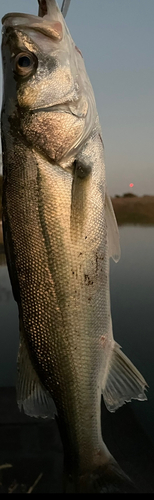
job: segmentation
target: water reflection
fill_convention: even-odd
[[[6,258],[4,253],[2,253],[4,252],[0,253],[0,266],[1,266],[6,264]]]
[[[111,261],[111,296],[112,316],[114,332],[114,337],[122,347],[124,352],[136,366],[145,378],[149,386],[147,393],[148,401],[143,403],[133,401],[131,405],[147,433],[154,442],[154,433],[153,429],[154,415],[154,343],[153,320],[154,296],[154,227],[129,226],[120,228],[120,232],[121,248],[122,252],[120,262],[116,265]]]
[[[16,379],[16,362],[18,346],[18,315],[17,306],[13,298],[9,277],[4,257],[1,261],[3,263],[0,267],[0,386],[10,386],[15,385]]]
[[[12,291],[10,286],[10,282],[7,270],[6,269],[6,264],[5,257],[2,261],[0,260],[0,298],[0,303],[11,300],[12,302]]]

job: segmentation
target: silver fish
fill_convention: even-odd
[[[46,0],[46,15],[40,10],[41,17],[24,14],[7,14],[3,19],[3,33],[2,48],[4,79],[4,89],[1,119],[4,179],[3,192],[3,227],[6,256],[14,297],[17,302],[19,311],[20,343],[18,358],[17,398],[19,407],[29,415],[46,417],[57,411],[60,430],[64,447],[65,467],[72,479],[71,487],[67,477],[66,492],[71,488],[76,493],[102,491],[108,473],[122,477],[121,472],[102,439],[100,403],[102,394],[108,410],[114,411],[131,398],[145,400],[146,382],[140,373],[122,352],[119,345],[113,340],[109,286],[109,259],[111,255],[117,262],[120,252],[118,228],[110,199],[107,193],[103,152],[102,134],[92,87],[87,75],[82,55],[75,45],[55,0]]]

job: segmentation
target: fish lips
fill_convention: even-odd
[[[11,27],[24,30],[32,30],[41,33],[52,40],[61,41],[63,37],[63,28],[62,23],[58,20],[53,20],[52,22],[48,15],[43,18],[41,18],[37,16],[31,16],[33,15],[28,16],[27,14],[13,13],[7,13],[2,19],[2,24],[4,28]]]

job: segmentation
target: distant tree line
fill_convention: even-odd
[[[115,195],[116,198],[131,197],[137,197],[137,195],[130,192],[126,192],[128,193],[124,193],[121,197],[120,195]]]

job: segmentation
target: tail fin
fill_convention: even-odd
[[[146,396],[145,391],[147,387],[147,383],[140,373],[133,364],[121,350],[119,345],[115,341],[114,344],[111,355],[109,363],[108,373],[106,379],[103,383],[102,391],[105,404],[107,408],[110,412],[114,412],[114,411],[125,403],[131,401],[131,399],[137,399],[141,401],[147,400]]]
[[[90,479],[86,493],[138,493],[137,489],[131,480],[121,469],[116,462],[110,462],[102,469],[101,467],[96,470],[93,474],[92,473]],[[84,484],[84,478],[82,482]]]
[[[65,478],[65,489],[64,493],[139,493],[139,492],[135,485],[131,480],[122,470],[114,459],[110,460],[105,466],[100,466],[92,472],[84,474],[80,476],[75,481],[69,474],[69,477]]]

